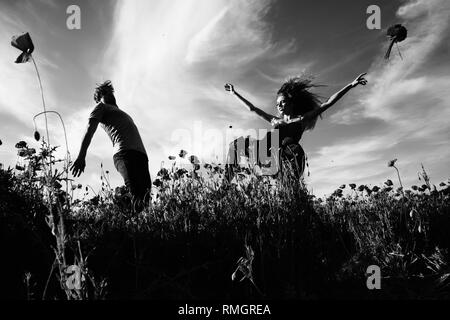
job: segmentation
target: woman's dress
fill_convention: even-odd
[[[276,127],[259,140],[249,137],[239,137],[230,143],[225,170],[227,179],[231,181],[239,169],[242,157],[246,158],[248,163],[252,165],[258,165],[266,175],[275,175],[281,171],[283,167],[282,163],[288,164],[298,178],[302,177],[305,167],[305,153],[299,142],[303,134],[303,130],[300,123],[292,123]],[[278,138],[278,143],[272,143],[272,140]]]

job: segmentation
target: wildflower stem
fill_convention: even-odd
[[[50,145],[49,134],[48,125],[48,121],[46,113],[46,106],[44,96],[42,83],[39,71],[37,67],[37,65],[33,57],[34,56],[31,56],[37,75],[39,84],[40,86],[41,95],[43,106],[45,117],[45,121],[47,140],[49,147]]]
[[[66,150],[66,166],[65,170],[66,174],[66,193],[68,193],[68,176],[70,157],[70,153],[68,147],[68,143],[66,130],[64,122],[61,115],[56,111],[49,110],[49,111],[40,112],[33,117],[33,121],[36,130],[36,124],[35,119],[39,116],[43,114],[45,115],[46,120],[47,122],[47,113],[52,113],[56,114],[59,118],[62,124],[64,134]],[[47,134],[48,136],[48,131]]]
[[[403,191],[403,186],[401,180],[398,168],[394,165],[393,167],[395,168],[397,172],[400,185]]]

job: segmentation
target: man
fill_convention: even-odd
[[[87,130],[83,138],[79,154],[71,168],[74,177],[79,177],[85,168],[85,160],[88,147],[99,123],[100,123],[112,141],[114,152],[113,158],[116,169],[122,176],[133,198],[133,204],[137,201],[148,201],[151,187],[151,180],[148,167],[148,157],[138,130],[131,117],[117,106],[114,94],[114,89],[110,81],[107,81],[95,88],[94,99],[97,104],[90,115]]]

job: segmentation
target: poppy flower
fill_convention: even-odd
[[[169,156],[168,159],[170,160],[174,160],[177,158],[174,156]]]
[[[191,164],[195,164],[194,165],[199,163],[199,160],[197,156],[193,155],[192,154],[189,158],[189,162],[190,160]]]
[[[162,184],[161,180],[157,179],[153,182],[153,186],[154,184],[157,188],[158,187],[162,186]]]
[[[394,167],[397,160],[398,159],[395,159],[388,161],[388,167]]]
[[[204,163],[204,168],[210,170],[212,169],[212,165],[207,163],[205,165]]]
[[[19,36],[13,36],[11,41],[11,45],[16,48],[22,51],[22,52],[18,57],[15,62],[16,63],[24,63],[30,61],[32,52],[34,51],[34,46],[30,36],[28,32]]]
[[[34,132],[34,137],[36,141],[39,141],[40,139],[40,133],[37,131]]]
[[[392,180],[388,179],[385,183],[385,185],[389,186],[393,186],[393,184]]]
[[[175,172],[174,177],[176,179],[182,178],[181,177],[185,174],[189,172],[185,169],[181,168],[182,169],[179,169]]]
[[[18,155],[19,157],[23,157],[27,156],[27,154],[26,150],[21,149],[21,150],[18,151]]]
[[[354,183],[350,184],[349,185],[353,191],[356,187],[356,184],[352,184]]]
[[[183,150],[182,149],[179,153],[179,157],[182,158],[183,158],[187,155],[187,151]]]
[[[25,148],[27,147],[27,143],[24,141],[20,141],[14,146],[19,149],[21,148]]]
[[[170,178],[168,170],[165,168],[161,168],[159,172],[158,171],[157,176],[162,178],[164,180],[170,180]]]
[[[392,48],[394,44],[402,41],[406,39],[407,35],[407,29],[403,26],[400,24],[396,24],[388,28],[387,32],[387,36],[389,37],[391,41],[387,51],[385,55],[385,59],[389,59],[391,51]]]

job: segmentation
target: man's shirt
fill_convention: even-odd
[[[98,120],[103,128],[111,139],[113,145],[114,153],[115,154],[122,151],[129,150],[135,150],[147,154],[138,130],[132,119],[128,114],[117,107],[109,104],[99,103],[91,113],[89,118]]]

